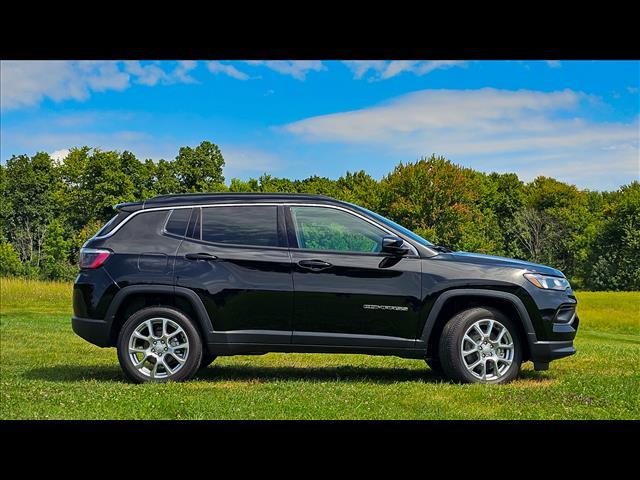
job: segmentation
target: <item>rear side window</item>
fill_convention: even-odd
[[[165,226],[165,232],[180,236],[184,236],[188,225],[191,214],[192,209],[188,208],[178,209],[172,210]]]
[[[278,247],[277,206],[265,206],[253,205],[251,206],[213,207],[202,208],[202,240],[210,242],[229,244]]]
[[[119,212],[106,223],[96,234],[96,236],[103,236],[108,234],[130,214],[130,212]]]

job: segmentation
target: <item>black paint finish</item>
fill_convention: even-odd
[[[112,254],[101,268],[81,270],[75,282],[73,298],[73,329],[82,337],[101,346],[111,346],[129,302],[173,305],[187,310],[197,323],[211,353],[227,355],[282,351],[386,354],[417,358],[427,356],[430,335],[437,331],[442,312],[450,311],[456,301],[497,304],[509,307],[520,323],[529,348],[530,358],[541,364],[576,352],[572,344],[580,319],[573,313],[577,302],[572,291],[548,291],[539,289],[523,278],[526,271],[562,277],[562,273],[550,267],[505,258],[460,252],[442,253],[406,234],[358,207],[322,196],[277,194],[202,194],[157,197],[148,201],[121,205],[118,219],[84,246],[111,250]],[[374,222],[390,235],[401,238],[410,249],[406,254],[307,250],[298,248],[295,229],[287,205],[313,205],[340,209]],[[227,242],[210,242],[201,240],[202,210],[222,208],[214,221],[224,224],[224,215],[236,215],[235,204],[241,213],[255,203],[267,208],[274,228],[265,236],[238,217],[233,222],[246,233],[228,236],[248,242],[254,239],[262,245],[240,245]],[[164,230],[170,212],[186,209],[175,216],[168,232]],[[209,238],[222,239],[211,225]]]
[[[415,339],[419,311],[421,284],[421,260],[416,257],[403,257],[396,264],[380,265],[389,257],[375,254],[355,254],[330,252],[292,250],[293,280],[295,287],[294,330],[294,343],[297,339],[296,331],[374,335]],[[311,260],[316,260],[328,263],[330,267],[320,270],[305,268],[299,264]],[[363,305],[406,307],[406,311],[398,310],[365,309]],[[330,337],[322,341],[332,342]]]

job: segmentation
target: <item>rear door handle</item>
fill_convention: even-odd
[[[332,264],[321,260],[311,259],[313,260],[302,260],[298,262],[298,265],[303,268],[315,271],[320,271],[332,267]]]
[[[185,255],[185,258],[191,260],[196,260],[213,261],[218,259],[218,257],[214,255],[206,253],[189,253]]]

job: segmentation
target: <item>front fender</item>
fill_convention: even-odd
[[[527,343],[531,346],[537,341],[537,336],[530,315],[521,299],[513,293],[492,290],[460,288],[460,289],[447,290],[438,296],[429,312],[421,334],[417,341],[418,345],[427,346],[432,332],[441,311],[446,302],[452,298],[460,296],[493,298],[510,302],[515,308],[519,315],[522,326],[526,336]]]

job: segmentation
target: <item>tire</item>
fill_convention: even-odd
[[[522,343],[516,323],[495,308],[479,307],[462,311],[449,320],[442,332],[439,345],[439,358],[445,375],[455,381],[465,383],[508,383],[518,376],[522,361]],[[488,332],[490,337],[485,337]]]
[[[217,357],[217,355],[214,355],[205,350],[202,354],[202,357],[199,369],[206,369]]]
[[[197,371],[201,363],[202,355],[202,342],[197,329],[188,317],[178,310],[167,307],[149,307],[136,312],[125,322],[118,336],[117,346],[119,363],[127,379],[137,383],[174,381],[178,382],[190,379]],[[151,324],[153,332],[148,331]],[[130,345],[135,350],[129,351]]]

